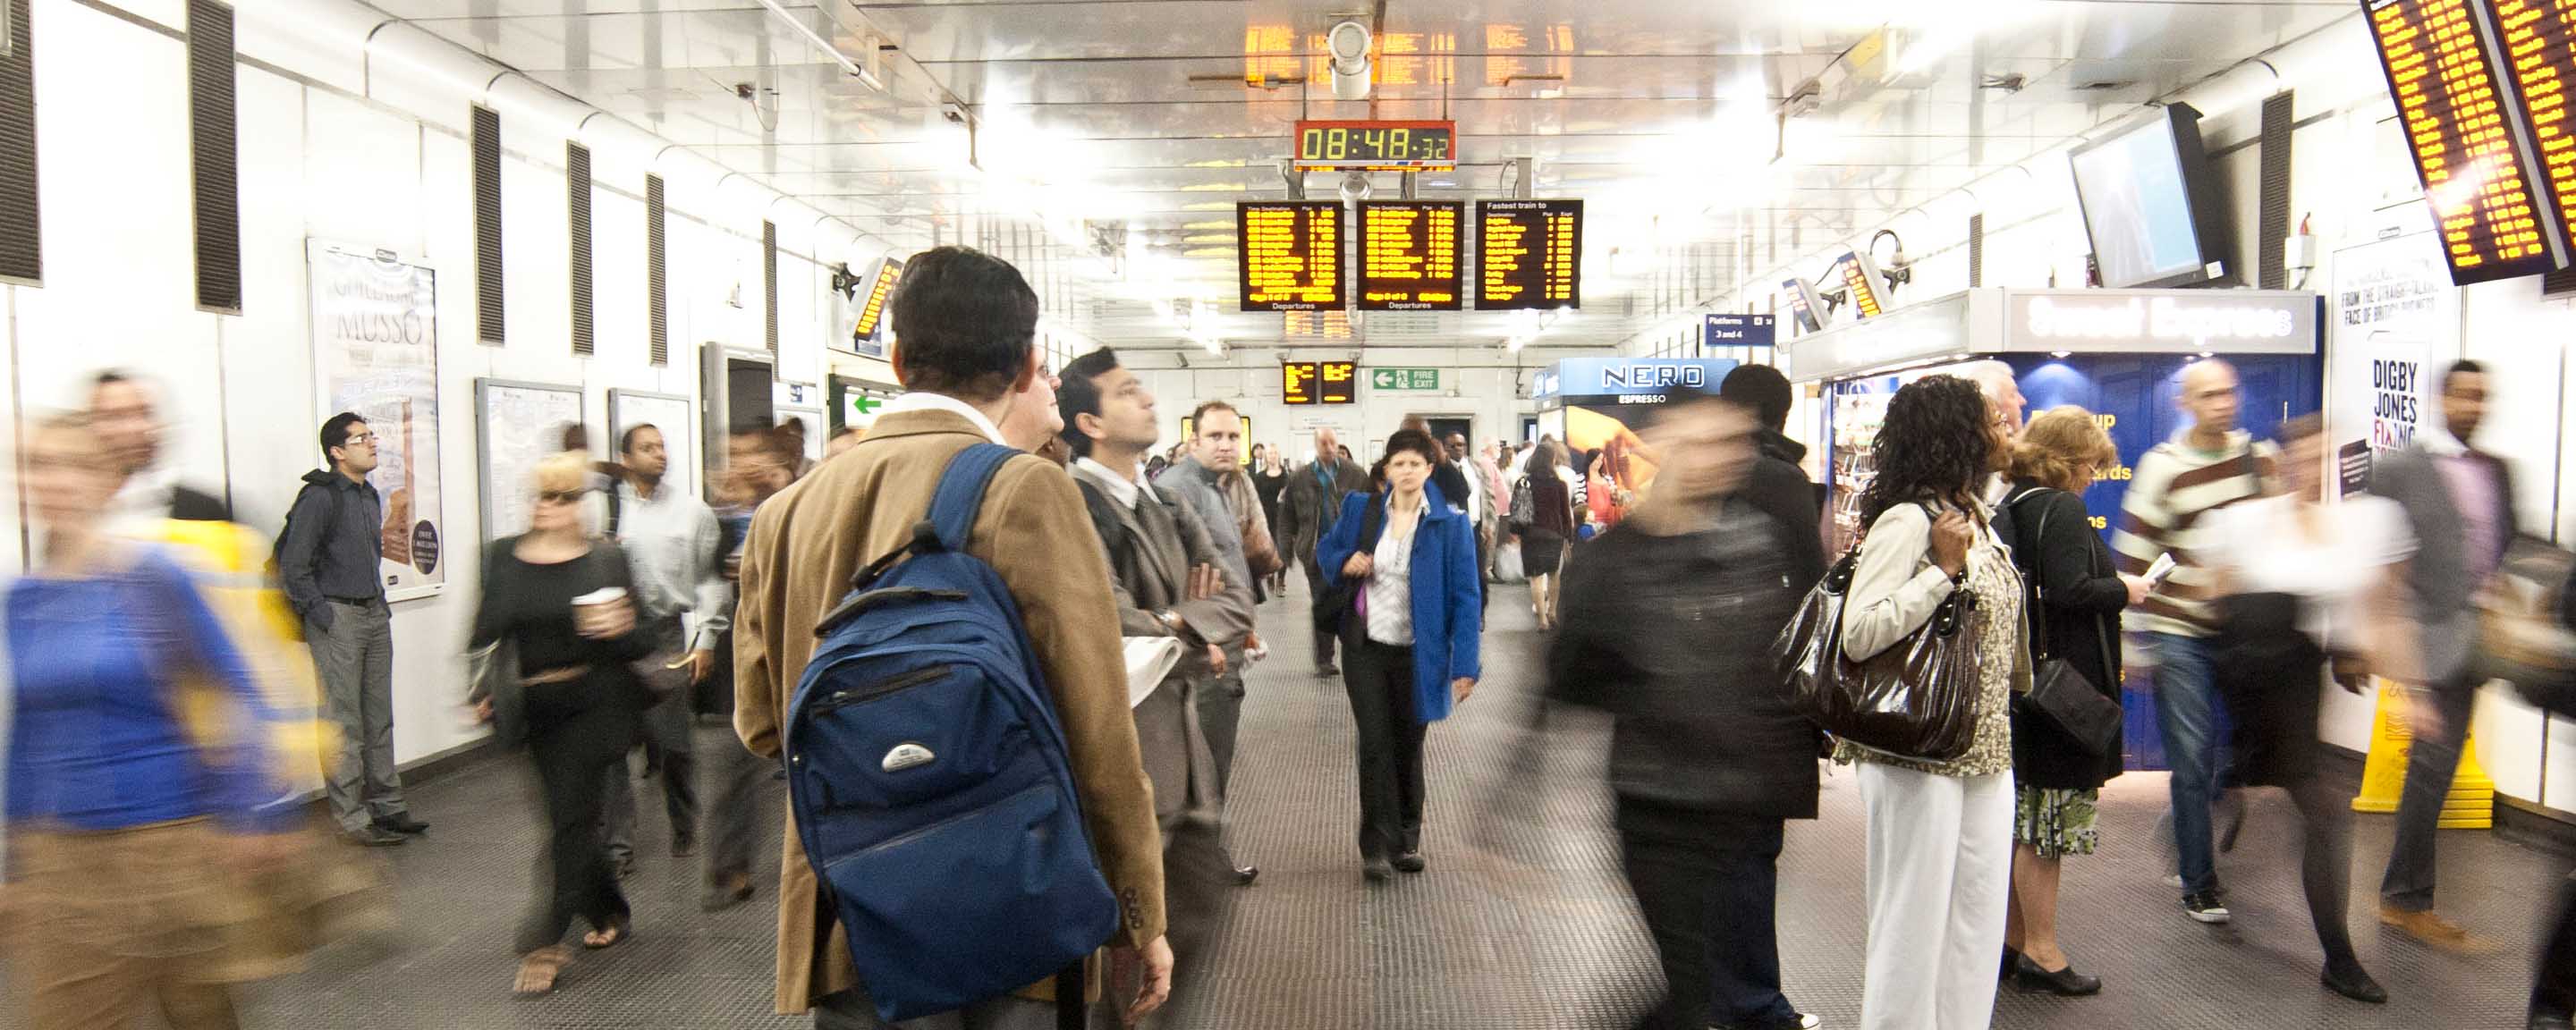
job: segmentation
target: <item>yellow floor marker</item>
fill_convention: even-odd
[[[2353,802],[2354,811],[2370,813],[2391,813],[2397,810],[2402,795],[2413,735],[2406,719],[2410,703],[2403,688],[2394,682],[2381,679],[2372,736],[2360,792]],[[2462,755],[2438,825],[2445,829],[2487,829],[2493,825],[2494,784],[2478,764],[2473,737],[2464,742]]]

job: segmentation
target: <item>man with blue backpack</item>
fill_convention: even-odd
[[[906,395],[888,404],[861,442],[759,508],[741,557],[735,637],[737,731],[753,753],[783,761],[790,795],[789,844],[781,875],[777,1010],[815,1013],[818,1029],[1032,1030],[1081,1026],[1105,979],[1093,952],[1112,945],[1120,972],[1137,974],[1129,1021],[1158,1009],[1170,991],[1173,957],[1165,938],[1163,870],[1152,788],[1140,760],[1108,570],[1076,486],[1054,463],[1005,447],[999,428],[1034,374],[1038,298],[1012,265],[969,248],[943,247],[913,257],[890,308]]]

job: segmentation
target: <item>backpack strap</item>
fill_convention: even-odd
[[[954,553],[963,553],[988,486],[1000,467],[1013,457],[1025,453],[1003,445],[986,442],[969,447],[952,458],[940,481],[930,507],[928,519],[941,548]]]

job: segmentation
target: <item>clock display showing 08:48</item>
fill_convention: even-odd
[[[1352,167],[1371,166],[1392,167],[1446,165],[1453,161],[1454,123],[1312,122],[1301,122],[1298,127],[1298,163],[1307,165]]]

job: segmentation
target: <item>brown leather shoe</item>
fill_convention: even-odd
[[[2471,935],[2463,927],[2431,911],[2410,911],[2383,904],[2380,909],[2380,919],[2383,925],[2395,928],[2428,946],[2451,953],[2471,956],[2492,954],[2499,950],[2494,943]]]

